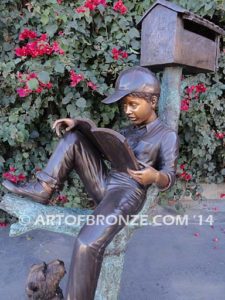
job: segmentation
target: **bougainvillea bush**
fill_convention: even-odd
[[[121,112],[116,104],[109,106],[101,104],[101,100],[112,91],[118,73],[125,68],[139,64],[140,42],[140,33],[135,26],[145,12],[154,1],[135,0],[131,1],[91,0],[38,0],[2,0],[0,4],[0,44],[1,52],[0,73],[0,176],[15,182],[21,182],[32,176],[44,166],[58,140],[50,127],[57,118],[67,117],[76,118],[77,116],[90,117],[100,126],[118,128]],[[180,128],[181,148],[181,156],[178,169],[179,184],[185,183],[186,188],[197,180],[212,182],[223,182],[225,172],[224,155],[225,127],[224,123],[225,55],[221,56],[218,73],[206,75],[202,74],[192,77],[185,77],[182,82],[182,96]],[[224,6],[221,1],[195,1],[181,0],[176,2],[190,10],[211,19],[223,28],[225,23]],[[80,205],[81,199],[86,204],[82,186],[73,173],[57,201],[71,205]]]

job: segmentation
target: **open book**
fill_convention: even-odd
[[[77,122],[76,128],[91,141],[91,142],[102,154],[104,159],[110,161],[113,168],[121,172],[127,172],[127,168],[134,170],[139,170],[139,165],[135,156],[132,150],[128,144],[125,137],[119,133],[111,129],[105,128],[98,128],[92,120],[80,118],[76,118]]]

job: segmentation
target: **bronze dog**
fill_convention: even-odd
[[[61,289],[59,286],[60,281],[66,273],[65,269],[64,262],[59,260],[55,260],[47,264],[44,262],[40,264],[36,264],[31,267],[28,277],[26,285],[26,292],[29,300],[63,300],[63,294]]]

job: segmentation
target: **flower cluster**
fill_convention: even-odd
[[[59,195],[58,196],[55,200],[55,203],[58,204],[64,204],[69,202],[68,198],[67,197],[67,196],[61,194]]]
[[[17,91],[18,95],[22,98],[27,96],[31,94],[32,93],[40,93],[45,89],[51,89],[53,85],[49,82],[50,83],[45,83],[41,82],[38,78],[38,76],[36,73],[24,74],[20,73],[22,72],[18,72],[17,75],[17,77],[20,83],[22,83],[25,85],[21,88],[18,88]],[[34,90],[31,90],[28,85],[28,82],[33,79],[36,79],[38,83],[38,87]]]
[[[76,73],[74,70],[71,70],[70,73],[70,79],[71,81],[70,86],[72,87],[76,87],[78,83],[85,80],[85,79],[84,75]],[[89,81],[87,82],[87,86],[94,90],[98,89],[97,88],[97,87],[93,82]]]
[[[100,5],[103,5],[105,7],[107,6],[106,1],[107,0],[86,0],[84,4],[84,5],[81,6],[74,10],[78,13],[84,13],[88,10],[93,11]]]
[[[24,174],[22,173],[21,173],[18,175],[16,175],[16,169],[14,167],[10,167],[9,171],[4,173],[3,174],[3,178],[15,183],[17,183],[25,180],[26,178]]]
[[[59,45],[58,42],[54,41],[52,45],[49,44],[48,39],[48,35],[46,34],[42,34],[39,38],[36,38],[38,34],[34,32],[24,28],[23,32],[20,33],[19,38],[20,40],[24,40],[28,38],[33,39],[35,38],[35,40],[29,42],[25,45],[21,47],[15,48],[15,52],[18,57],[25,56],[29,56],[33,58],[40,56],[47,55],[58,54],[63,56],[64,52]]]
[[[24,41],[26,39],[33,39],[37,37],[37,33],[26,28],[23,30],[24,31],[20,33],[19,37],[19,41]]]
[[[181,102],[181,110],[184,111],[188,111],[189,110],[189,106],[190,100],[188,99],[182,99]]]
[[[118,50],[117,48],[113,48],[112,51],[113,59],[115,60],[119,60],[117,59],[122,58],[126,59],[128,57],[128,53],[126,51]]]
[[[122,14],[126,14],[128,9],[127,8],[124,4],[122,0],[118,0],[114,5],[113,8],[114,10],[120,12]]]
[[[70,73],[70,79],[71,81],[70,86],[72,87],[76,87],[76,86],[79,82],[84,80],[84,76],[82,74],[78,74],[73,70],[71,70]]]
[[[194,85],[189,87],[187,87],[186,92],[188,95],[189,93],[189,96],[194,93],[195,93],[195,98],[197,95],[197,99],[199,94],[199,93],[203,93],[206,92],[207,89],[203,83],[200,83],[195,86]]]
[[[182,172],[183,173],[179,174],[179,178],[180,178],[186,181],[190,181],[192,179],[192,175],[185,171],[186,166],[184,165],[186,164],[182,164],[181,166],[180,164],[180,170],[181,168]]]
[[[99,5],[103,5],[105,8],[107,5],[106,0],[86,0],[83,5],[75,9],[76,12],[79,13],[84,13],[88,10],[92,11],[96,10],[96,9]],[[126,14],[128,10],[126,6],[124,4],[122,0],[119,0],[114,3],[113,9],[121,14]]]
[[[220,132],[216,132],[218,133],[215,133],[215,137],[218,139],[223,139],[225,137],[225,133]]]
[[[198,83],[200,84],[190,86],[186,88],[186,94],[185,98],[181,100],[181,111],[188,111],[189,109],[190,102],[192,98],[195,98],[197,100],[199,98],[199,94],[206,92],[207,89],[203,83]]]

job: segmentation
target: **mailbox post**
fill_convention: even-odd
[[[180,99],[179,88],[182,71],[186,74],[216,71],[219,54],[219,45],[220,37],[225,35],[225,31],[218,26],[211,22],[194,14],[175,4],[164,0],[159,0],[154,3],[144,15],[138,25],[141,29],[141,66],[150,67],[151,70],[156,71],[164,70],[161,96],[159,104],[159,113],[162,120],[169,126],[176,130],[177,126],[174,121],[179,117],[180,109]]]

